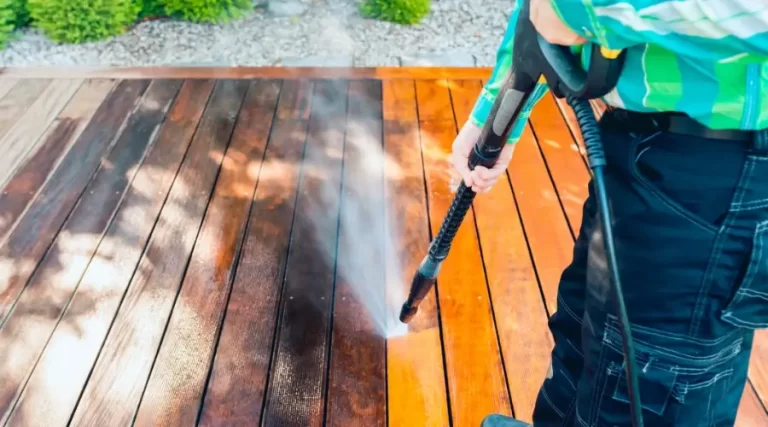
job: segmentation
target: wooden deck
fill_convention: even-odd
[[[537,389],[547,369],[551,343],[546,316],[554,311],[558,276],[570,260],[573,239],[579,227],[589,173],[579,147],[570,110],[549,96],[537,107],[503,182],[476,199],[439,277],[437,292],[431,292],[407,335],[385,339],[379,330],[386,299],[401,295],[451,202],[450,146],[490,70],[441,70],[440,75],[421,70],[369,70],[355,74],[329,71],[260,69],[241,71],[185,69],[147,72],[93,70],[82,72],[3,70],[0,78],[0,426],[186,426],[190,425],[349,426],[476,426],[487,413],[508,413],[529,421]],[[737,426],[768,426],[768,333],[759,332]]]

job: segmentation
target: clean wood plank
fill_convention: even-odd
[[[548,328],[547,315],[521,221],[518,212],[518,206],[511,189],[509,180],[504,175],[489,193],[476,195],[474,207],[482,252],[490,289],[504,362],[515,415],[517,419],[530,422],[538,393],[549,366],[550,351],[554,343]],[[450,94],[455,104],[471,108],[483,88],[480,81],[455,82]],[[461,126],[464,115],[456,111],[457,126]]]
[[[751,384],[747,382],[744,390],[735,421],[734,427],[756,427],[768,425],[768,414]]]
[[[22,78],[6,77],[0,77],[0,99],[4,97]]]
[[[396,305],[389,305],[386,296],[385,265],[382,261],[388,251],[384,218],[384,189],[381,110],[382,103],[381,82],[374,80],[358,80],[349,83],[349,106],[343,156],[343,186],[341,200],[333,311],[333,321],[326,418],[326,426],[364,425],[369,426],[386,426],[386,333],[389,326],[397,322]],[[336,102],[327,108],[345,113],[344,102]],[[339,120],[333,114],[327,120]]]
[[[768,330],[760,329],[755,332],[754,342],[752,352],[752,356],[750,361],[749,374],[750,380],[759,399],[762,403],[764,407],[768,407]]]
[[[279,81],[262,87],[265,94],[280,91],[278,109],[286,119],[277,119],[273,124],[264,160],[261,166],[245,239],[230,297],[200,419],[200,425],[238,425],[257,424],[263,408],[277,315],[283,284],[303,151],[306,138],[307,120],[296,117],[298,112],[292,108],[289,101],[297,96],[296,91],[310,90],[305,86],[300,87],[292,82],[285,82],[281,91]],[[262,133],[267,136],[268,128]]]
[[[326,120],[328,105],[337,106],[345,94],[331,92],[337,86],[329,87],[317,82],[312,98],[312,108],[295,216],[278,328],[263,417],[263,426],[323,426],[327,367],[334,277],[333,270],[336,249],[345,121],[343,116],[337,120]]]
[[[384,146],[387,158],[385,170],[386,223],[392,227],[388,234],[393,236],[397,245],[395,254],[387,253],[386,280],[390,303],[401,304],[406,299],[411,279],[428,249],[429,237],[429,225],[417,117],[414,81],[383,81]],[[408,425],[434,427],[450,425],[440,332],[435,290],[423,300],[417,315],[408,326],[408,334],[389,338],[387,342],[388,408],[389,426]]]
[[[34,153],[9,181],[0,195],[0,241],[2,241],[30,204],[39,190],[56,169],[67,151],[80,135],[101,103],[114,86],[115,80],[96,79],[87,81],[83,84],[41,137],[41,148]]]
[[[69,151],[59,167],[37,196],[36,201],[27,211],[0,247],[0,264],[9,266],[0,270],[0,326],[4,323],[6,317],[38,263],[54,239],[62,225],[82,194],[91,178],[114,145],[115,135],[121,131],[125,122],[149,84],[147,80],[133,80],[120,83],[100,107],[89,124]]]
[[[19,119],[40,96],[53,81],[51,78],[34,78],[30,79],[23,79],[13,86],[8,92],[0,101],[0,138],[3,138],[18,121]],[[4,150],[7,148],[0,143],[0,150]],[[43,124],[45,127],[48,123]]]
[[[10,425],[67,423],[69,414],[57,414],[56,402],[44,401],[53,397],[64,399],[70,394],[77,396],[80,388],[67,393],[69,385],[56,382],[66,376],[51,367],[64,362],[60,368],[71,374],[77,362],[67,360],[73,355],[69,333],[81,335],[88,324],[87,305],[78,307],[68,304],[113,218],[148,148],[153,142],[152,134],[161,121],[178,88],[172,85],[152,84],[147,90],[136,111],[132,114],[109,155],[86,188],[83,196],[63,226],[0,331],[0,347],[9,349],[16,363],[0,364],[4,369],[0,392],[2,413],[1,419]],[[62,323],[57,322],[67,307],[74,312],[85,309],[86,317]],[[46,344],[55,327],[65,335],[64,349]],[[86,297],[87,304],[93,305],[96,300],[90,295]],[[41,407],[46,407],[47,411],[37,411]],[[100,275],[108,274],[102,268]],[[44,356],[35,364],[42,352]]]
[[[3,147],[3,155],[0,160],[0,188],[4,187],[9,179],[24,163],[28,156],[35,152],[43,139],[40,137],[47,127],[55,118],[81,86],[84,79],[56,79],[43,91],[37,99],[8,131],[0,142],[0,147]]]
[[[466,216],[455,237],[451,250],[440,271],[437,282],[443,334],[453,426],[477,426],[485,416],[491,413],[511,414],[510,399],[504,376],[502,363],[476,231],[474,214],[471,210]],[[448,88],[444,82],[434,81],[416,81],[416,90],[420,119],[420,131],[428,191],[429,215],[433,235],[437,234],[454,196],[449,187],[450,177],[453,167],[451,161],[452,144],[456,135],[456,126],[450,104]]]
[[[130,424],[140,400],[175,299],[215,181],[221,165],[221,157],[212,157],[229,138],[215,139],[218,121],[227,121],[234,108],[229,105],[228,92],[222,83],[204,80],[187,83],[180,94],[176,105],[168,115],[168,121],[159,138],[166,147],[177,144],[173,151],[168,153],[167,168],[160,163],[154,171],[147,167],[148,182],[142,181],[136,190],[148,195],[155,193],[159,199],[155,199],[162,207],[150,236],[134,274],[120,279],[131,282],[93,369],[73,418],[78,425]],[[151,218],[160,208],[153,204],[146,214]],[[124,371],[127,375],[113,375]],[[141,229],[145,236],[148,230]]]
[[[249,90],[248,81],[222,81],[220,85],[223,102],[222,114],[213,121],[211,137],[215,141],[209,155],[220,158],[221,168],[191,255],[187,269],[143,397],[136,415],[136,425],[193,425],[197,419],[216,342],[246,224],[257,176],[248,172],[249,159],[254,156],[260,159],[263,151],[263,139],[255,137],[256,128],[265,127],[264,117],[251,117],[252,110],[261,100],[257,90]],[[211,191],[205,188],[197,197],[207,199]],[[239,116],[241,108],[245,109],[243,116]],[[266,103],[275,103],[273,98]]]

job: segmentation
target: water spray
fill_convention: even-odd
[[[610,214],[604,179],[605,158],[597,123],[588,100],[604,96],[616,85],[624,60],[624,51],[605,49],[595,44],[591,45],[588,71],[583,70],[580,58],[571,52],[570,47],[550,44],[542,38],[529,19],[529,0],[523,0],[521,4],[514,39],[512,64],[504,80],[477,142],[469,157],[469,169],[480,165],[491,168],[496,162],[512,128],[538,82],[547,83],[554,96],[566,99],[576,115],[586,148],[588,161],[592,171],[616,310],[621,327],[631,413],[634,427],[643,427],[637,376],[635,370],[635,353],[622,292],[614,246]],[[412,281],[408,298],[401,308],[400,321],[407,324],[417,313],[419,305],[435,284],[442,263],[447,257],[453,240],[476,194],[462,181],[438,233],[432,242]]]

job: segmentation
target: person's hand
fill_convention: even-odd
[[[543,38],[549,43],[566,46],[581,45],[588,41],[577,34],[566,25],[559,17],[551,4],[551,0],[531,0],[529,12],[531,21],[533,25]]]
[[[474,147],[481,133],[481,129],[475,125],[471,121],[467,121],[462,128],[454,141],[452,148],[452,154],[454,167],[458,171],[466,186],[471,188],[474,192],[488,192],[495,185],[499,178],[505,171],[512,157],[514,145],[510,144],[506,144],[502,150],[498,160],[494,166],[490,169],[479,165],[470,171],[468,165],[469,154]]]

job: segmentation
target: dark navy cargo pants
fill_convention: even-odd
[[[611,203],[618,263],[635,346],[645,426],[697,427],[733,425],[746,382],[754,329],[768,327],[768,152],[758,143],[711,139],[668,133],[628,132],[607,113],[600,122],[608,163],[606,182]],[[533,417],[534,427],[565,426],[632,426],[623,363],[621,334],[614,309],[592,183],[589,197],[584,206],[583,224],[574,249],[572,263],[564,270],[559,287],[558,307],[549,324],[555,340],[551,368],[539,393]]]

